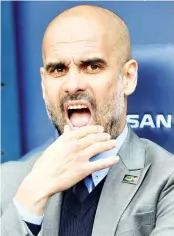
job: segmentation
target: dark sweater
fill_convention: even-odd
[[[64,194],[61,213],[60,223],[59,236],[91,236],[92,232],[93,224],[97,207],[102,189],[104,181],[103,179],[86,198],[81,202],[79,200],[77,196],[73,193],[73,189],[72,188],[66,191]]]

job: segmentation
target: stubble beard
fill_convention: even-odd
[[[68,94],[62,97],[59,105],[55,104],[54,104],[48,99],[48,95],[45,101],[46,108],[48,116],[60,135],[64,133],[64,127],[67,123],[65,116],[64,105],[64,103],[68,101],[79,100],[84,100],[88,101],[91,105],[92,109],[92,118],[95,125],[100,125],[104,127],[104,131],[110,134],[113,139],[115,139],[120,133],[121,126],[123,117],[124,117],[124,111],[125,107],[124,100],[123,83],[121,78],[119,78],[118,85],[116,93],[114,93],[109,99],[106,95],[106,103],[101,106],[96,104],[96,100],[87,93],[82,93],[71,95]]]

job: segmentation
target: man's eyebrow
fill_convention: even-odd
[[[87,59],[85,60],[81,60],[80,63],[82,66],[85,65],[95,64],[99,64],[99,63],[104,65],[107,66],[107,63],[104,59],[96,57],[96,58]],[[47,72],[48,71],[52,68],[55,68],[66,67],[66,64],[63,62],[51,62],[47,64],[46,64],[45,68]]]
[[[96,58],[98,57],[89,59],[85,60],[82,60],[81,62],[82,66],[84,64],[99,64],[100,63],[107,66],[107,63],[104,59],[100,58]]]
[[[50,68],[66,67],[64,66],[66,66],[65,63],[61,62],[53,62],[49,63],[45,66],[47,72]]]

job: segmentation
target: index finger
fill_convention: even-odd
[[[84,137],[88,135],[89,134],[100,133],[104,132],[104,128],[102,126],[96,125],[91,125],[87,126],[81,127],[79,129],[73,130],[71,131],[71,135],[76,138],[79,139]]]

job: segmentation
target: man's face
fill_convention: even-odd
[[[41,68],[42,84],[43,94],[47,110],[50,118],[61,135],[63,133],[64,125],[68,124],[72,127],[81,127],[87,125],[102,125],[107,133],[108,131],[114,139],[119,134],[121,126],[125,121],[125,105],[123,87],[123,82],[120,73],[121,69],[118,65],[117,53],[113,39],[106,29],[96,22],[88,20],[84,18],[69,17],[52,26],[47,35],[44,44],[44,68]]]

